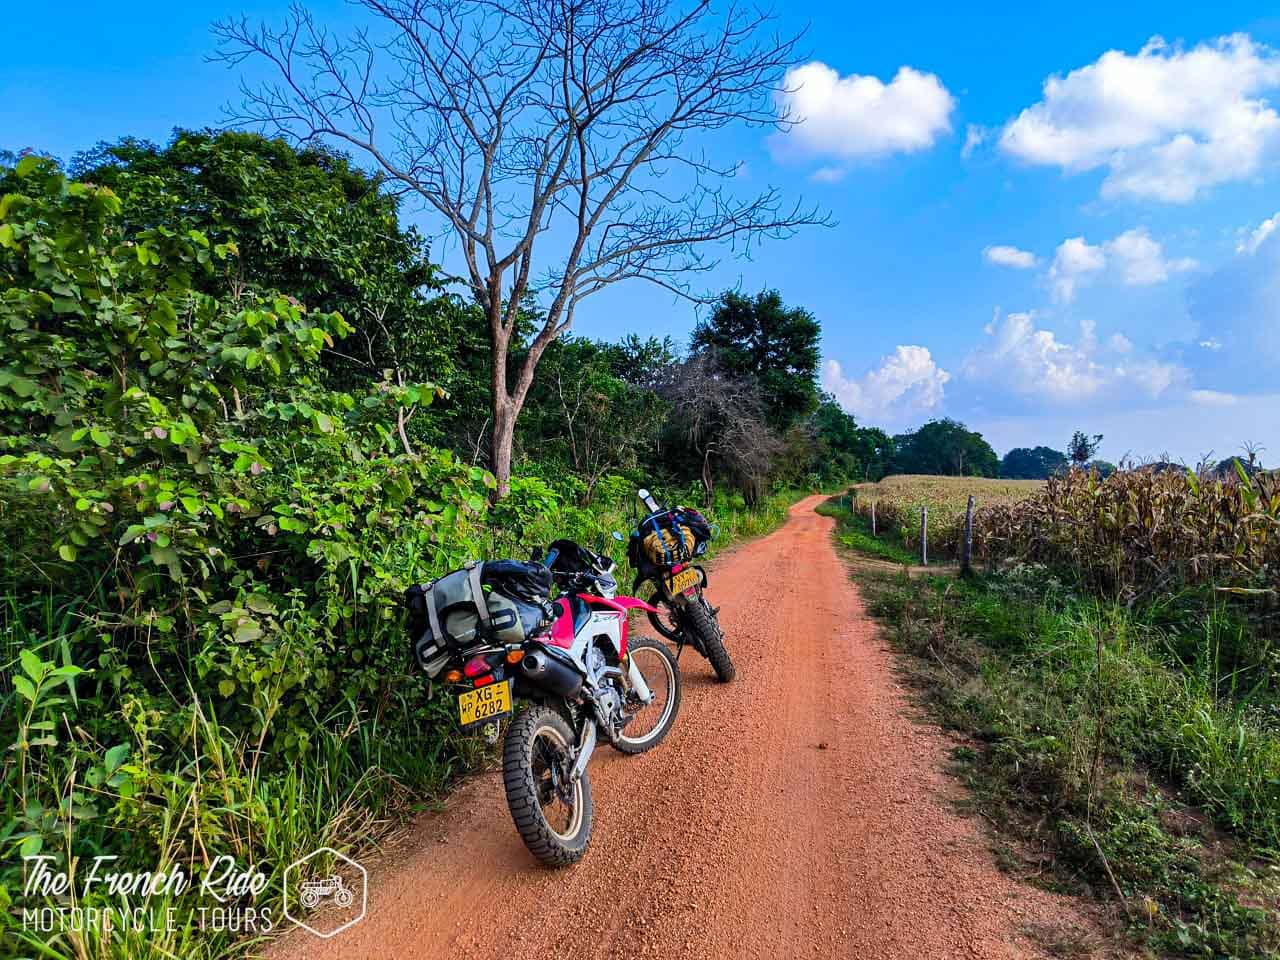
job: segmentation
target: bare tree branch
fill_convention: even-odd
[[[514,425],[547,345],[571,327],[577,306],[587,297],[622,280],[643,279],[692,298],[691,282],[717,264],[711,248],[747,257],[760,239],[788,237],[802,226],[829,222],[825,215],[770,188],[745,199],[731,191],[737,166],[712,162],[705,154],[716,131],[732,124],[776,129],[790,125],[774,97],[795,54],[797,38],[773,34],[769,16],[732,2],[719,13],[703,0],[363,0],[370,26],[345,39],[328,33],[299,5],[279,28],[235,19],[216,24],[221,59],[234,66],[252,60],[271,67],[272,80],[243,89],[244,103],[235,118],[302,141],[320,139],[359,148],[394,183],[421,198],[457,239],[467,267],[465,280],[489,321],[492,363],[494,468],[505,493]],[[545,318],[511,376],[508,358],[521,305],[531,292],[543,298]]]

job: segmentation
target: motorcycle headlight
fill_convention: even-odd
[[[616,579],[612,576],[608,574],[602,574],[598,580],[597,585],[602,595],[608,599],[612,599],[616,596],[618,587]]]

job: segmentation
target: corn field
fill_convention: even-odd
[[[850,489],[851,508],[869,524],[874,502],[877,536],[900,544],[907,550],[919,555],[921,509],[927,507],[929,513],[928,524],[929,552],[931,557],[953,559],[959,556],[968,496],[973,495],[979,505],[1012,505],[1041,491],[1044,481],[913,475],[893,475],[877,483],[860,484]]]
[[[1015,502],[980,504],[975,516],[975,558],[991,565],[1013,558],[1075,567],[1085,578],[1101,588],[1121,594],[1165,589],[1179,584],[1209,584],[1228,591],[1275,600],[1280,592],[1280,474],[1258,474],[1251,479],[1242,472],[1226,478],[1198,477],[1191,472],[1138,470],[1119,471],[1104,479],[1091,472],[1077,470],[1048,480],[1040,492]]]

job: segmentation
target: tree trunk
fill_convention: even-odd
[[[496,499],[504,499],[510,492],[514,430],[517,414],[515,406],[509,399],[502,397],[495,397],[493,407],[493,424],[491,456],[491,468],[497,482],[495,493]]]
[[[508,391],[507,370],[509,335],[502,325],[500,279],[490,285],[487,310],[490,327],[491,371],[491,396],[493,415],[493,424],[490,455],[490,467],[497,481],[495,499],[503,499],[510,493],[510,486],[514,430],[518,409]]]
[[[504,499],[510,491],[514,433],[517,420],[532,384],[535,369],[547,346],[559,334],[547,335],[547,330],[555,330],[562,312],[559,304],[553,304],[547,315],[546,328],[534,340],[520,365],[514,387],[508,388],[508,352],[511,341],[511,331],[503,327],[499,295],[500,278],[491,284],[489,313],[491,336],[493,418],[494,422],[490,460],[497,484],[494,496],[496,500]],[[523,293],[517,288],[511,296],[518,297]]]

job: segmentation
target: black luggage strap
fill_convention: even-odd
[[[487,631],[490,624],[490,617],[482,585],[482,575],[484,563],[475,561],[467,561],[464,565],[468,571],[470,584],[478,616],[483,627]]]
[[[442,645],[445,641],[445,637],[440,625],[434,597],[435,581],[431,582],[424,592],[424,599],[427,610],[429,624],[436,643]]]

